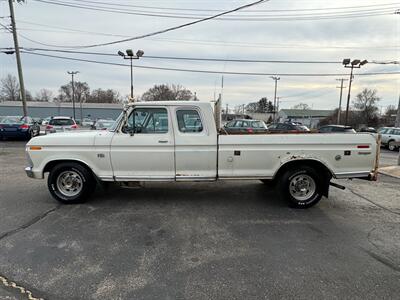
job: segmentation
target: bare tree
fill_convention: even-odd
[[[75,102],[79,103],[82,99],[82,102],[86,102],[90,94],[90,90],[89,86],[86,82],[82,82],[76,81],[78,82],[74,82],[75,92]],[[58,100],[61,102],[72,102],[72,82],[69,82],[69,83],[60,87],[59,91]]]
[[[20,91],[20,87],[19,85],[16,77],[8,73],[6,77],[1,79],[0,84],[0,97],[5,101],[16,101],[20,100],[20,94],[19,96]]]
[[[309,110],[312,108],[307,104],[305,103],[299,103],[295,105],[291,108],[294,109]]]
[[[121,97],[119,93],[116,91],[112,89],[110,89],[104,90],[100,88],[92,91],[86,102],[97,103],[118,103],[121,101]]]
[[[174,85],[170,86],[166,84],[162,84],[160,85],[156,85],[144,93],[141,98],[142,101],[159,101],[180,100],[192,100],[193,96],[192,92],[180,85]]]
[[[358,109],[360,122],[366,125],[371,126],[375,126],[378,122],[378,108],[377,103],[381,100],[377,95],[377,90],[374,90],[366,88],[363,91],[356,95],[356,97],[353,101],[353,106],[357,111]]]
[[[46,89],[42,89],[37,93],[36,94],[35,101],[44,102],[50,102],[53,98],[53,92],[50,90]]]

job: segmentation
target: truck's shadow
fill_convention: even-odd
[[[138,204],[142,203],[158,205],[163,205],[185,203],[197,203],[200,205],[224,205],[241,204],[258,206],[262,205],[272,207],[287,207],[286,203],[279,199],[278,195],[273,187],[269,187],[258,181],[247,181],[243,182],[235,181],[227,182],[197,183],[147,183],[140,187],[136,188],[124,188],[114,184],[108,184],[97,189],[89,203],[92,205],[107,205],[118,206],[130,203]]]

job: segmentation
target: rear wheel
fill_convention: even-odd
[[[395,151],[396,149],[397,148],[394,140],[392,140],[388,142],[388,149],[391,151]]]
[[[67,162],[65,163],[61,163],[55,166],[50,172],[48,179],[48,187],[51,194],[57,201],[67,204],[80,203],[85,201],[92,193],[95,187],[95,180],[90,170],[80,164],[72,162]]]
[[[289,206],[297,208],[307,208],[315,205],[321,200],[323,193],[323,179],[314,168],[307,166],[299,166],[299,167],[287,170],[280,179],[278,189],[281,197],[288,202]]]

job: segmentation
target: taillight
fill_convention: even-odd
[[[54,127],[52,125],[48,125],[47,124],[46,129],[52,129]]]
[[[249,133],[253,133],[253,129],[251,128],[247,128],[247,132]]]
[[[369,145],[358,145],[357,148],[360,149],[365,149],[369,148]]]
[[[18,127],[21,129],[29,129],[29,125],[25,124],[23,124]]]
[[[78,128],[79,127],[75,124],[70,127],[74,129]]]

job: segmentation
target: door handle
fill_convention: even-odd
[[[168,143],[168,140],[167,140],[161,139],[163,140],[159,140],[158,143]]]

